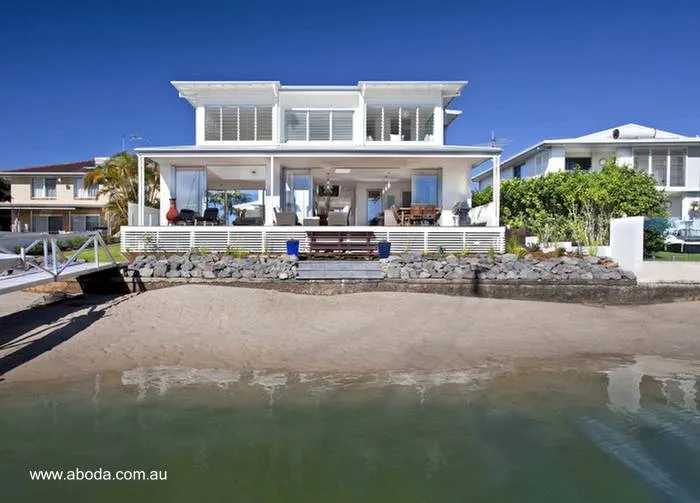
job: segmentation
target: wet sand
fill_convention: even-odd
[[[700,356],[700,336],[694,314],[700,313],[700,302],[694,302],[628,307],[606,307],[400,293],[365,293],[339,296],[317,297],[253,289],[198,285],[181,286],[123,297],[85,297],[33,308],[28,307],[37,297],[27,293],[3,295],[0,313],[0,377],[8,381],[44,380],[145,367],[174,365],[192,368],[326,372],[363,372],[412,369],[423,370],[459,369],[479,364],[601,355],[655,355],[672,358],[696,358]]]

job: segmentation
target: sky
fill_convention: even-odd
[[[504,159],[540,140],[575,136],[631,122],[690,135],[700,134],[700,2],[695,0],[639,1],[438,1],[245,1],[118,1],[0,0],[0,169],[75,161],[119,152],[125,136],[127,148],[149,145],[185,145],[194,143],[194,111],[169,83],[173,80],[278,80],[285,84],[353,84],[360,80],[466,80],[470,82],[451,107],[464,112],[448,129],[448,144],[487,144],[492,132],[503,141]],[[129,141],[134,134],[146,140]]]

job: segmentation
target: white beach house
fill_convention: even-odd
[[[445,145],[445,130],[462,112],[448,108],[467,82],[363,82],[346,86],[288,86],[275,81],[255,82],[178,82],[171,83],[195,109],[195,140],[194,145],[138,148],[140,186],[137,225],[122,228],[122,246],[126,249],[139,249],[145,240],[164,250],[177,250],[195,246],[217,251],[231,245],[252,251],[283,251],[286,239],[299,238],[303,249],[308,229],[372,231],[377,238],[391,241],[394,250],[422,251],[503,248],[503,227],[460,226],[460,218],[451,211],[459,203],[469,203],[472,168],[489,160],[498,171],[501,149],[492,147]],[[144,159],[156,161],[160,168],[159,226],[145,226],[146,214],[153,211],[144,206]],[[187,213],[186,225],[168,225],[167,215],[172,198],[178,211]],[[240,194],[248,195],[247,202],[240,203]],[[498,212],[498,197],[493,211]]]
[[[619,165],[628,165],[654,176],[658,184],[657,189],[667,191],[671,204],[671,216],[683,220],[689,220],[693,201],[700,201],[700,138],[686,136],[636,124],[628,124],[575,138],[545,140],[522,151],[501,164],[501,179],[529,177],[579,168],[588,171],[599,171],[609,157],[615,156]],[[473,176],[472,180],[480,190],[492,186],[494,178],[494,172],[490,168]]]

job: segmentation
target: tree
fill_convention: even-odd
[[[100,195],[106,194],[110,197],[105,209],[108,220],[115,229],[122,225],[126,225],[128,221],[128,202],[136,203],[138,199],[138,159],[135,154],[128,152],[121,152],[112,157],[104,163],[87,172],[84,177],[84,183],[86,187],[97,183],[101,186]],[[156,163],[146,158],[145,163],[145,206],[159,208],[159,171]]]
[[[11,200],[10,189],[10,184],[7,179],[3,178],[0,177],[0,201],[9,201]]]

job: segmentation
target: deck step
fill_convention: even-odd
[[[384,277],[381,271],[320,271],[297,271],[297,280],[334,279],[353,279],[376,280],[380,280]]]
[[[376,280],[383,279],[383,274],[381,266],[378,262],[366,261],[353,261],[324,260],[320,261],[302,261],[298,263],[297,279],[302,280],[337,279],[351,279]]]
[[[381,267],[379,263],[375,261],[339,261],[327,260],[317,261],[302,261],[298,262],[298,270],[351,270],[353,271],[364,270],[372,271],[381,270]]]

